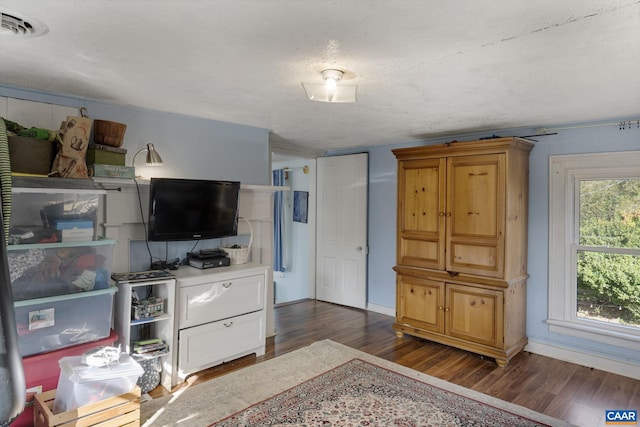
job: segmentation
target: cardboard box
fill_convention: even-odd
[[[89,220],[79,219],[74,219],[70,220],[55,220],[56,229],[59,230],[82,229],[93,229],[94,225],[93,221]]]
[[[62,426],[66,427],[100,425],[101,427],[134,426],[140,426],[140,400],[141,390],[137,385],[133,391],[125,393],[83,406],[71,411],[54,414],[52,410],[57,390],[53,390],[39,394],[35,396],[34,427],[51,427]]]
[[[9,152],[12,172],[39,175],[48,175],[51,171],[52,164],[55,156],[55,143],[50,141],[24,137],[20,137],[8,136],[9,148]]]
[[[65,229],[60,232],[60,242],[82,242],[91,241],[93,238],[93,229],[85,228],[76,228],[72,229]]]
[[[89,175],[93,177],[120,178],[124,178],[131,179],[135,178],[135,168],[133,167],[115,165],[101,164],[90,164],[89,167]]]
[[[56,222],[56,228],[58,232],[60,241],[65,242],[83,242],[92,241],[94,237],[94,225],[93,221],[81,220],[63,220]]]

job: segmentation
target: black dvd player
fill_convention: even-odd
[[[206,260],[220,258],[227,258],[227,253],[222,249],[204,249],[197,252],[191,252],[187,253],[188,260],[195,259],[202,260]]]
[[[231,263],[229,258],[225,256],[219,256],[221,257],[199,258],[189,258],[188,263],[193,267],[201,269],[205,269],[219,267],[229,266]]]

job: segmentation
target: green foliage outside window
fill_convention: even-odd
[[[640,326],[640,256],[636,254],[611,253],[583,250],[578,252],[577,284],[578,290],[578,310],[580,316],[608,321],[618,321],[624,324]],[[580,212],[579,245],[584,246],[591,246],[624,249],[640,249],[640,179],[582,181],[580,185]]]

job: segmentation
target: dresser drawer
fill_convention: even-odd
[[[265,350],[265,320],[264,311],[260,311],[182,330],[179,333],[179,346],[178,365],[182,374],[198,371],[254,352],[258,356],[263,355]]]
[[[265,275],[255,275],[194,285],[180,288],[179,293],[179,328],[182,329],[255,311],[264,309],[265,281]]]

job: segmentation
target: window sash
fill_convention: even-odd
[[[640,151],[627,152],[550,156],[549,201],[549,310],[547,322],[550,332],[565,334],[607,344],[640,350],[640,328],[625,325],[613,324],[577,316],[577,255],[579,250],[636,255],[640,255],[640,249],[599,247],[579,245],[579,184],[580,180],[635,178],[640,178]]]
[[[603,246],[589,246],[574,244],[572,247],[572,251],[583,251],[596,252],[617,254],[626,255],[640,255],[640,249],[626,248],[611,247]]]

